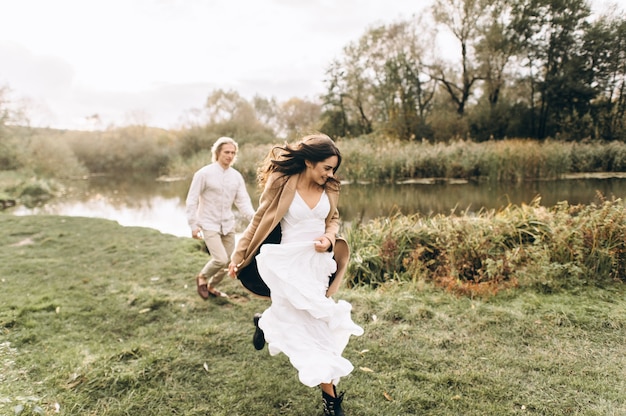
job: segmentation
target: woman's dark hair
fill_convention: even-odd
[[[341,163],[342,158],[339,150],[332,139],[324,134],[312,134],[305,137],[295,145],[276,146],[272,148],[258,172],[258,182],[262,188],[265,184],[270,174],[274,172],[278,172],[283,174],[283,176],[290,176],[304,171],[306,167],[306,160],[315,164],[336,155],[338,159],[337,166],[332,170],[335,174]],[[338,180],[333,177],[327,181],[337,186],[339,185]]]

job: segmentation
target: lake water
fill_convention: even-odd
[[[459,213],[467,211],[474,212],[482,209],[497,209],[512,204],[530,203],[537,196],[541,196],[541,205],[552,206],[561,201],[567,201],[571,204],[586,204],[599,201],[598,195],[624,199],[626,195],[626,178],[620,177],[597,178],[582,175],[577,177],[555,181],[530,182],[517,185],[509,185],[481,183],[448,183],[440,182],[385,185],[347,184],[343,186],[340,201],[340,215],[345,225],[349,226],[352,222],[400,213],[407,214],[419,213],[423,215]],[[116,221],[124,226],[137,226],[153,228],[165,233],[187,237],[191,235],[186,220],[184,203],[190,180],[167,182],[138,178],[131,179],[125,178],[96,177],[88,180],[69,182],[72,197],[56,200],[42,207],[30,208],[19,206],[10,211],[16,215],[48,214],[104,218]],[[256,208],[259,193],[256,187],[250,186],[249,191]]]

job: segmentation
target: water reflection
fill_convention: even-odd
[[[475,212],[483,209],[497,209],[513,204],[529,203],[539,195],[543,206],[552,206],[561,201],[567,201],[571,204],[586,204],[598,201],[599,194],[607,198],[624,198],[626,194],[626,178],[594,179],[589,178],[526,183],[514,185],[480,183],[450,184],[358,185],[352,184],[343,186],[340,204],[340,214],[346,226],[358,220],[366,221],[373,218],[392,215],[396,213],[410,214],[417,213],[424,215]],[[48,214],[104,218],[116,221],[125,226],[137,226],[153,228],[165,233],[186,237],[191,236],[186,221],[184,203],[190,180],[171,182],[160,182],[147,178],[94,178],[88,181],[68,183],[72,198],[56,201],[43,207],[32,209],[17,207],[12,212],[16,215]],[[256,208],[260,190],[252,183],[248,189]],[[246,225],[239,223],[239,231]]]
[[[599,201],[599,194],[609,199],[613,197],[623,199],[626,195],[626,179],[579,179],[552,181],[544,181],[511,185],[479,183],[448,184],[444,183],[428,184],[384,185],[379,186],[365,185],[351,185],[343,187],[340,205],[343,219],[353,220],[360,219],[367,220],[375,217],[392,215],[396,213],[409,214],[418,213],[425,216],[436,214],[446,214],[468,212],[476,212],[482,209],[499,209],[511,204],[520,205],[524,203],[529,204],[535,197],[540,197],[541,205],[553,206],[562,201],[567,201],[571,204],[586,204]]]
[[[100,195],[92,199],[58,202],[41,207],[30,209],[23,207],[19,207],[14,211],[14,215],[30,215],[45,214],[102,218],[117,221],[120,225],[153,228],[165,233],[181,236],[190,236],[190,231],[186,219],[184,209],[179,198],[167,198],[156,196],[139,200],[135,198],[130,204],[121,204],[118,200],[105,197]]]

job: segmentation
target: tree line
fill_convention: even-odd
[[[537,139],[554,138],[567,141],[578,141],[583,139],[626,140],[626,20],[623,12],[615,6],[600,15],[593,15],[587,0],[436,0],[426,14],[368,28],[360,38],[344,47],[340,56],[329,63],[325,76],[325,90],[318,101],[294,98],[280,104],[274,99],[254,97],[250,102],[232,91],[214,91],[198,114],[204,125],[231,125],[232,129],[251,128],[255,131],[283,137],[297,137],[304,130],[321,130],[335,137],[357,137],[374,133],[407,141],[415,140],[436,142],[459,138],[480,141],[520,137]],[[447,43],[438,42],[445,35]]]
[[[358,137],[372,134],[405,141],[445,142],[458,139],[478,141],[522,138],[576,141],[587,139],[626,141],[626,19],[623,10],[614,7],[594,16],[587,0],[436,0],[424,14],[367,28],[361,37],[345,46],[340,55],[328,64],[324,80],[325,92],[312,100],[294,97],[284,102],[259,96],[248,100],[235,91],[213,90],[201,108],[187,111],[179,135],[184,139],[183,157],[194,154],[219,135],[229,135],[241,142],[265,143],[275,142],[277,138],[293,139],[311,131],[322,131],[334,137]],[[8,91],[6,87],[0,91],[0,109],[6,109]],[[7,112],[0,111],[0,128],[7,123]],[[439,42],[443,35],[448,42]]]
[[[590,6],[586,0],[436,0],[428,15],[370,28],[360,39],[344,48],[343,55],[331,64],[327,73],[327,91],[324,97],[322,130],[336,136],[361,135],[379,131],[407,140],[445,140],[451,137],[471,138],[479,141],[512,137],[542,138],[626,140],[626,18],[615,8],[599,16],[592,16]],[[435,36],[442,31],[451,35],[455,47],[453,51],[443,51]]]

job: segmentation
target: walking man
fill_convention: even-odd
[[[186,200],[186,212],[188,223],[191,229],[193,238],[204,240],[211,257],[196,277],[197,292],[204,299],[211,297],[229,297],[226,293],[219,291],[216,287],[223,279],[227,273],[230,258],[235,246],[235,218],[233,210],[233,204],[248,221],[254,216],[254,210],[241,173],[232,167],[238,150],[238,144],[230,137],[220,137],[212,147],[212,163],[201,168],[194,174]]]

